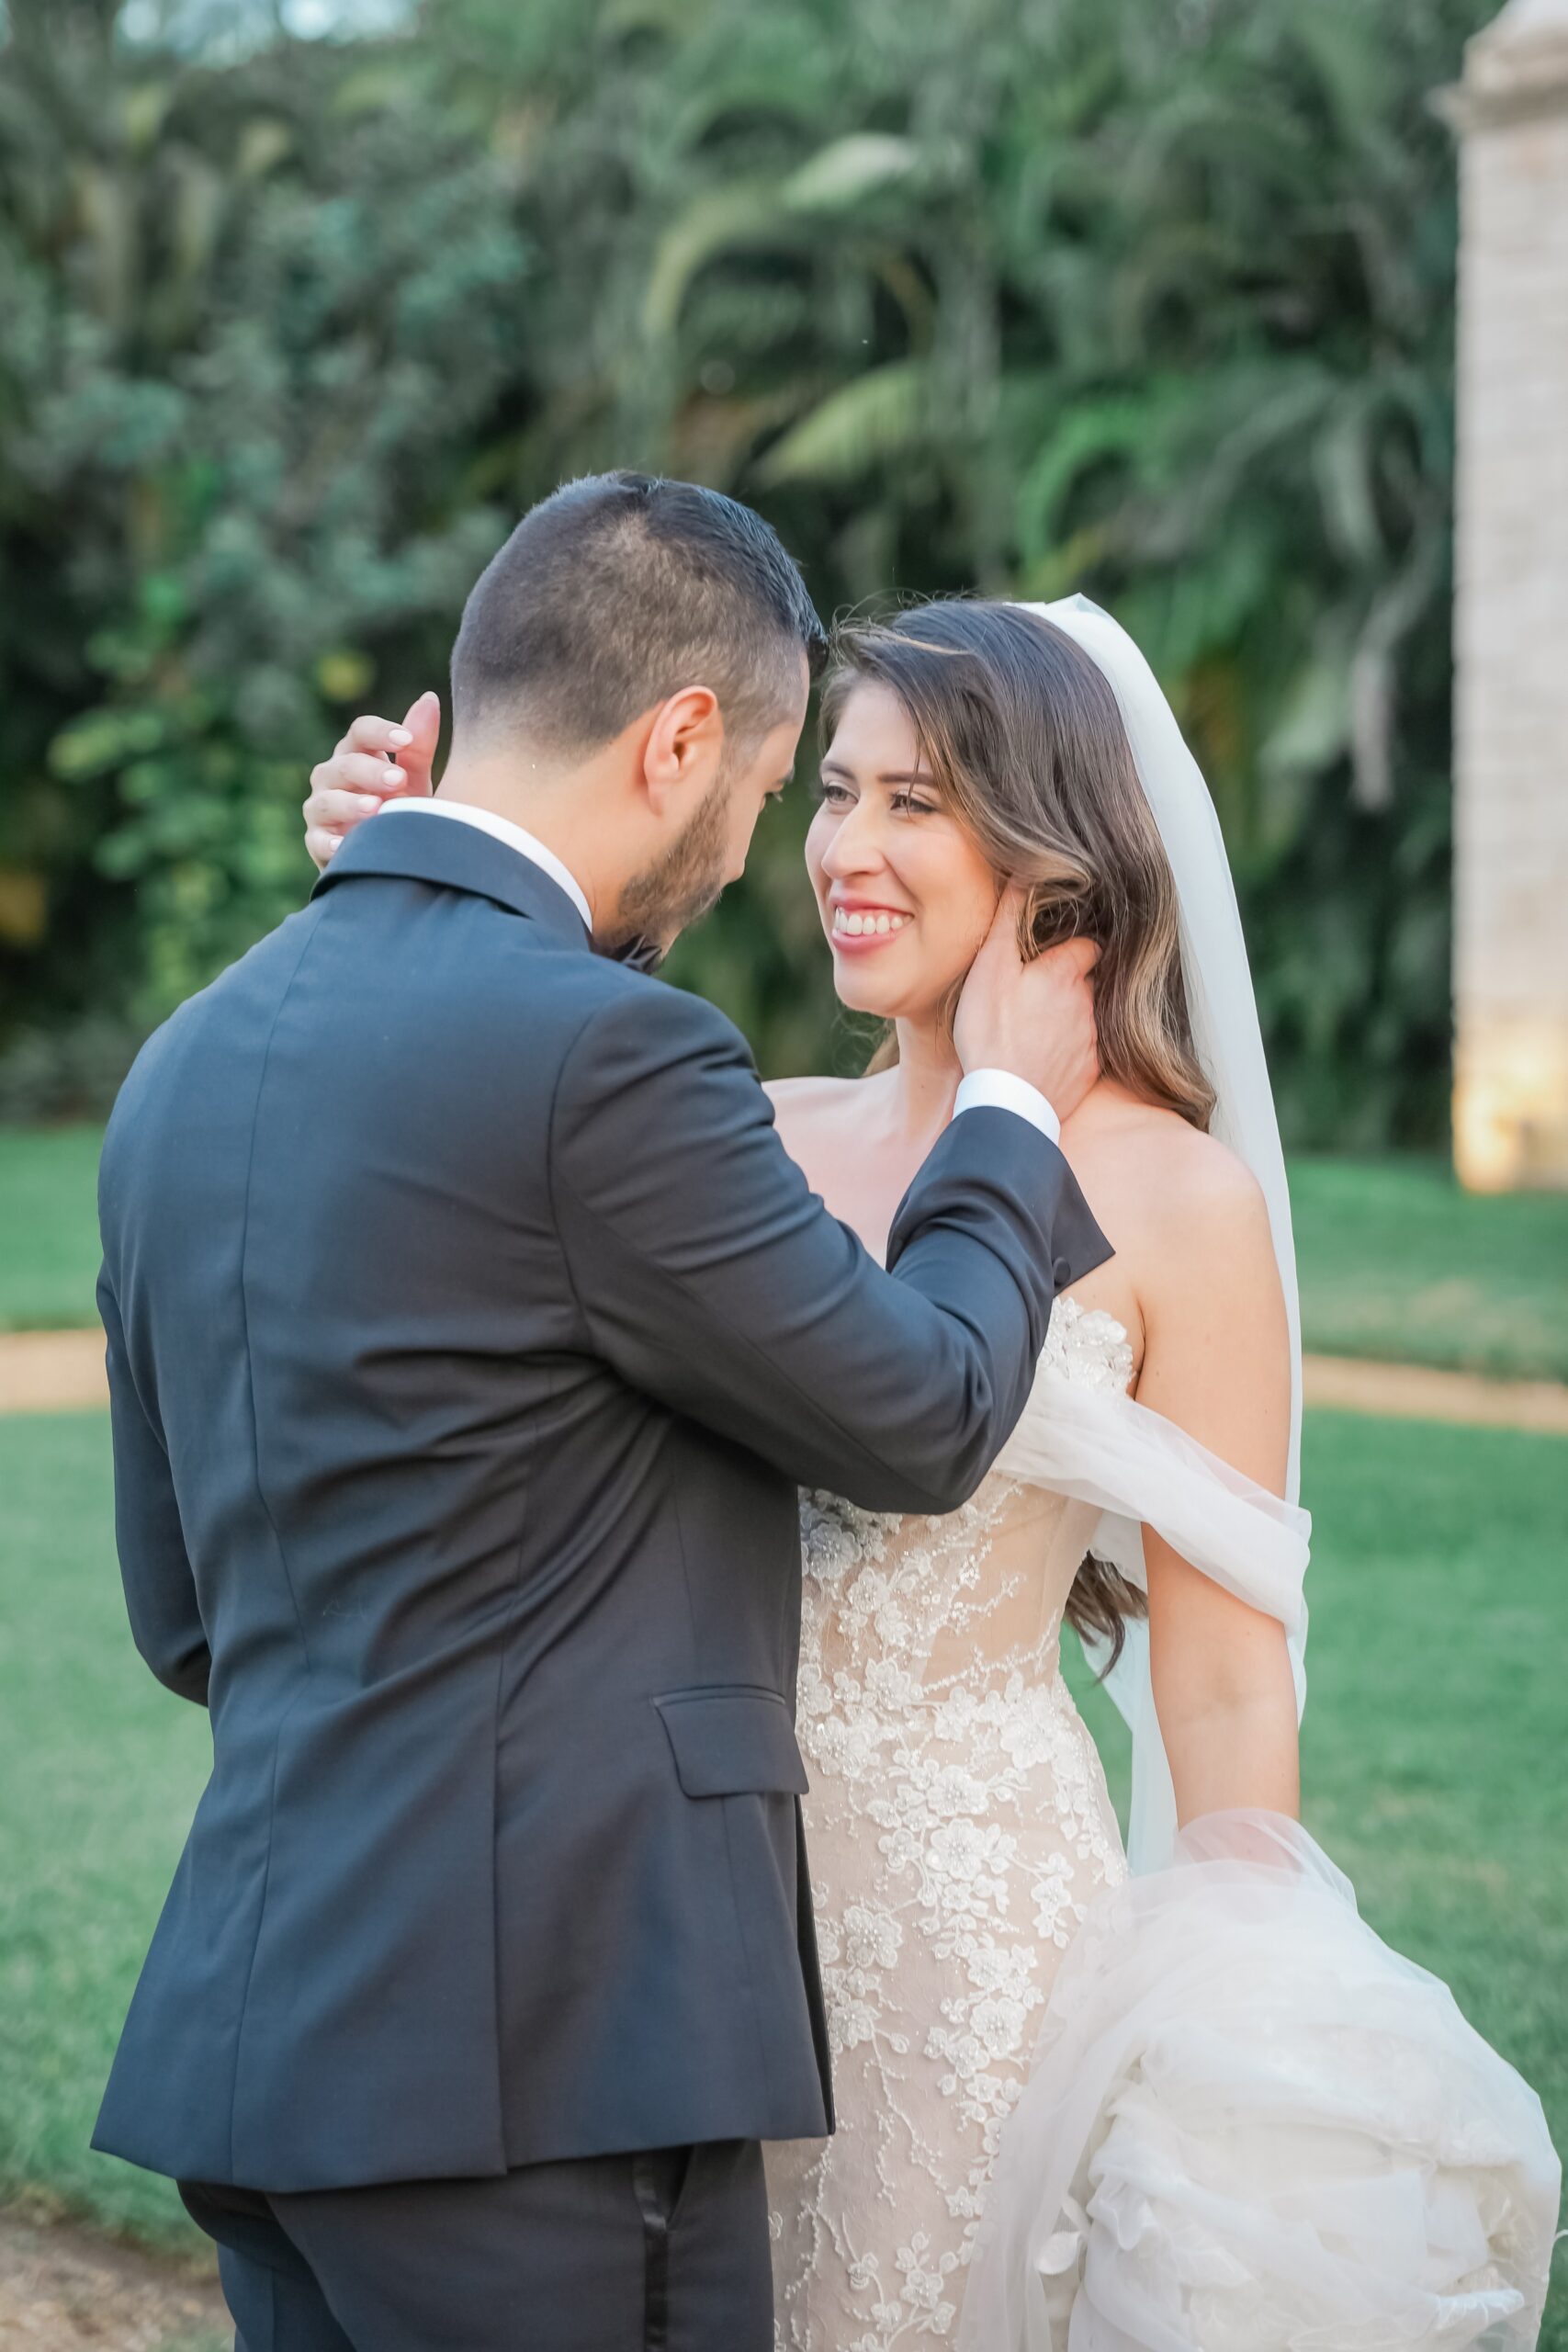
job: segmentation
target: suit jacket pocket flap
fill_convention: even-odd
[[[678,1691],[654,1701],[670,1740],[682,1789],[690,1798],[751,1792],[807,1792],[808,1785],[787,1705],[779,1695],[763,1690],[727,1688]]]

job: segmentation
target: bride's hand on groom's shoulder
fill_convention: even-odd
[[[310,792],[303,806],[306,849],[318,868],[324,868],[346,834],[391,798],[431,795],[433,788],[432,770],[440,731],[440,696],[429,690],[415,701],[401,722],[369,715],[356,717],[328,759],[310,771]]]
[[[1009,1070],[1030,1082],[1045,1097],[1064,1124],[1079,1105],[1100,1075],[1091,973],[1100,951],[1090,940],[1069,940],[1024,960],[1020,943],[1024,899],[1015,885],[1004,891],[992,927],[968,971],[954,1019],[953,1042],[965,1072],[983,1068]]]

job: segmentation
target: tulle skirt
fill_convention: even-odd
[[[1445,1984],[1385,1947],[1359,1918],[1350,1884],[1299,1826],[1270,1814],[1213,1815],[1181,1834],[1172,1866],[1109,1892],[1092,1910],[1058,1973],[1031,2078],[1006,2129],[964,2301],[960,2352],[1406,2352],[1412,2346],[1525,2352],[1537,2342],[1562,2179],[1537,2095],[1465,2022]]]

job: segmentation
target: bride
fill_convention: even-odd
[[[778,2339],[788,2352],[878,2352],[953,2338],[969,2352],[1214,2352],[1535,2344],[1556,2206],[1558,2172],[1534,2094],[1468,2029],[1444,1988],[1372,1938],[1345,1882],[1296,1823],[1308,1521],[1298,1507],[1300,1354],[1288,1194],[1235,898],[1209,797],[1146,663],[1107,615],[1079,597],[1046,608],[948,600],[842,631],[822,702],[825,757],[806,858],[842,1002],[890,1025],[865,1077],[782,1081],[771,1088],[783,1139],[830,1207],[880,1254],[900,1197],[953,1109],[952,1005],[1009,880],[1021,884],[1032,940],[1092,939],[1103,1075],[1062,1131],[1062,1147],[1117,1254],[1058,1302],[1025,1417],[975,1498],[944,1519],[867,1513],[825,1493],[802,1498],[805,1585],[798,1729],[812,1783],[805,1805],[839,2117],[833,2139],[769,2150]],[[1063,1623],[1082,1634],[1134,1729],[1131,1878],[1098,1757],[1058,1669]],[[305,812],[314,855],[364,810],[323,767]]]

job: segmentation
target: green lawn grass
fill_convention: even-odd
[[[130,1645],[114,1556],[107,1415],[0,1419],[0,2196],[35,2186],[113,2229],[188,2246],[196,2236],[169,2183],[92,2154],[86,2144],[124,2009],[207,1772],[210,1739],[204,1712],[174,1700],[153,1682]]]
[[[1306,1157],[1292,1163],[1292,1181],[1306,1344],[1328,1352],[1406,1360],[1483,1372],[1568,1380],[1568,1196],[1541,1194],[1481,1198],[1461,1193],[1443,1162],[1426,1159],[1360,1161]],[[0,1129],[0,1330],[91,1324],[97,1262],[94,1177],[100,1131],[81,1125],[50,1130]]]
[[[1308,1420],[1305,1489],[1316,1516],[1304,1761],[1309,1824],[1357,1882],[1366,1916],[1391,1941],[1448,1978],[1473,2023],[1540,2089],[1560,2145],[1568,2144],[1568,2041],[1561,1993],[1568,1975],[1568,1889],[1561,1790],[1568,1713],[1562,1666],[1568,1589],[1562,1526],[1568,1441],[1316,1414]],[[69,2210],[156,2244],[189,2245],[193,2236],[167,2185],[87,2150],[93,2115],[125,2005],[205,1773],[207,1720],[155,1686],[130,1648],[113,1559],[106,1420],[85,1415],[0,1421],[0,2195],[40,2188]],[[1126,1743],[1102,1693],[1085,1705],[1123,1785]],[[1568,2352],[1568,2294],[1559,2290],[1542,2345]]]
[[[96,1163],[103,1133],[97,1125],[84,1124],[43,1129],[0,1127],[0,1330],[88,1326],[96,1319],[95,1289],[99,1259],[96,1199]]]
[[[1306,1346],[1325,1352],[1405,1361],[1496,1374],[1568,1380],[1568,1193],[1526,1193],[1484,1197],[1463,1193],[1441,1161],[1412,1159],[1368,1161],[1308,1157],[1292,1159],[1290,1174]]]

